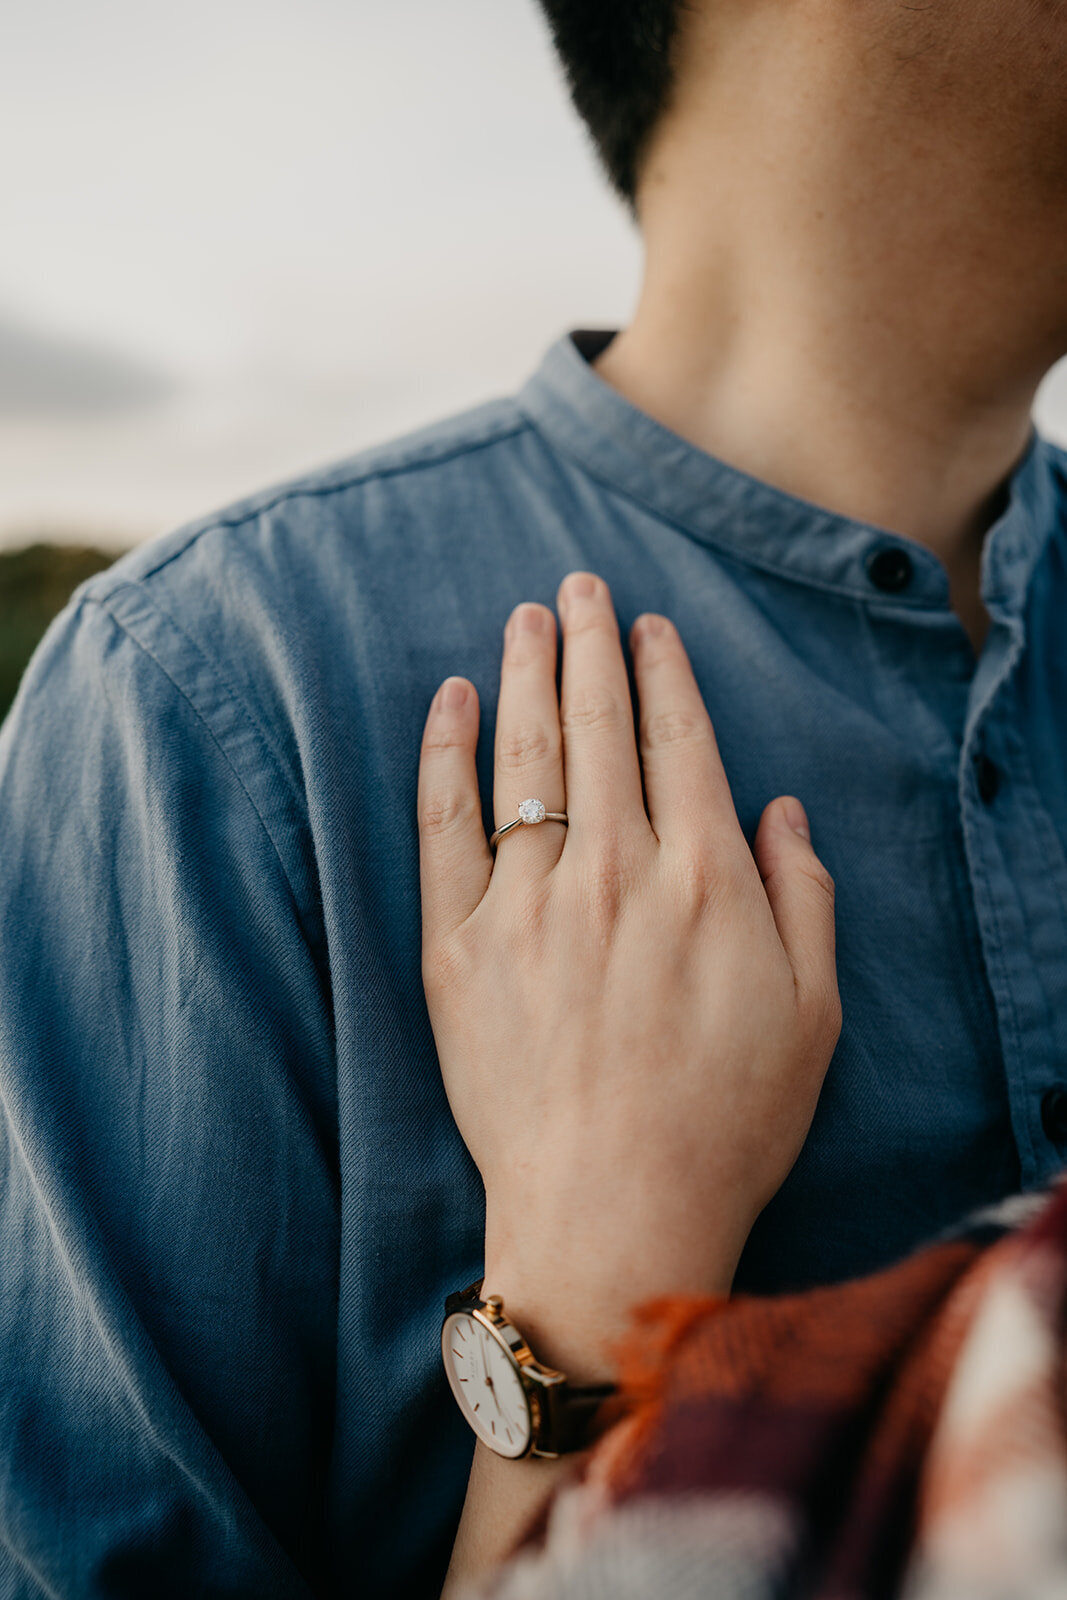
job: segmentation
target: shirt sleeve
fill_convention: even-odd
[[[73,601],[40,645],[0,737],[0,1545],[0,1592],[10,1600],[43,1594],[304,1596],[325,1582],[324,1489],[333,1410],[339,1227],[334,1049],[328,985],[313,935],[315,908],[295,890],[285,851],[307,820],[254,724],[201,662],[195,683],[158,644],[177,634],[137,595],[133,608]]]

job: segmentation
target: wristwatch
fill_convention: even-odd
[[[515,1459],[529,1456],[551,1458],[586,1448],[603,1429],[602,1405],[618,1391],[614,1384],[579,1387],[570,1383],[563,1373],[538,1362],[522,1334],[506,1316],[500,1295],[481,1299],[482,1279],[447,1298],[441,1336],[443,1361],[448,1381],[462,1412],[479,1439],[501,1456]]]

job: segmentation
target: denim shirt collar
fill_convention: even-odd
[[[639,409],[598,375],[590,364],[615,336],[615,329],[577,329],[560,336],[515,396],[521,409],[552,444],[604,484],[645,505],[653,514],[676,523],[692,536],[746,564],[874,604],[931,609],[949,606],[949,584],[944,564],[918,541],[830,510],[778,488],[706,452]],[[1054,527],[1067,484],[1062,454],[1031,425],[1027,445],[1009,480],[1006,506],[987,532],[982,557],[982,596],[992,612],[1006,616],[1021,614],[1032,573]],[[907,584],[890,595],[872,581],[868,564],[886,546],[906,550],[912,571]]]

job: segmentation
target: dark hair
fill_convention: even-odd
[[[635,199],[641,164],[652,132],[667,105],[673,84],[672,45],[685,0],[538,0],[550,23],[554,44],[564,66],[572,101],[590,132],[599,161],[613,188],[636,218]]]

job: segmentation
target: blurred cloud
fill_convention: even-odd
[[[117,351],[45,333],[0,314],[0,416],[33,417],[121,411],[153,404],[172,392],[173,382],[166,375]]]

